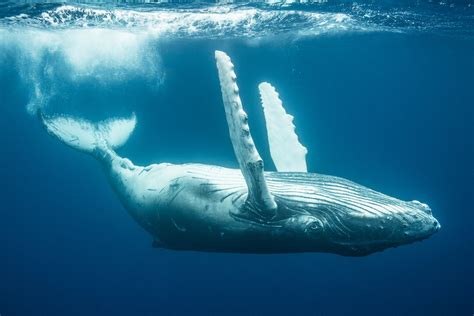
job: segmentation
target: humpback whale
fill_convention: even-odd
[[[47,132],[69,146],[95,157],[102,165],[114,190],[133,219],[152,236],[152,246],[180,250],[246,253],[328,252],[347,256],[363,256],[388,248],[423,240],[439,230],[440,226],[428,205],[417,201],[402,201],[342,178],[307,172],[306,158],[307,150],[299,141],[291,115],[287,114],[277,92],[271,84],[265,82],[258,85],[266,124],[271,156],[278,172],[264,171],[264,164],[256,148],[249,129],[248,118],[243,108],[233,64],[224,52],[216,51],[215,56],[228,129],[239,170],[201,164],[179,164],[163,163],[139,166],[118,155],[115,150],[125,143],[135,128],[136,117],[110,119],[96,123],[64,115],[48,115],[40,111],[38,115]]]

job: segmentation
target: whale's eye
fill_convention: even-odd
[[[304,233],[309,234],[313,236],[318,235],[324,230],[322,222],[317,218],[313,216],[305,215],[298,217],[299,226],[299,229],[303,230]]]
[[[311,220],[307,222],[305,230],[306,232],[313,233],[317,232],[319,233],[322,229],[323,228],[322,224],[319,220],[315,218],[311,218]]]
[[[318,223],[315,221],[311,223],[308,226],[309,229],[315,231],[319,229],[320,228]]]

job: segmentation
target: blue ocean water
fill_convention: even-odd
[[[0,315],[301,315],[471,315],[474,311],[473,234],[474,170],[474,10],[469,2],[332,2],[311,3],[158,4],[52,3],[19,2],[0,4],[0,123],[1,163],[0,252]],[[235,65],[242,99],[248,114],[253,137],[268,170],[273,170],[257,86],[262,80],[275,84],[288,112],[294,115],[300,140],[308,149],[309,171],[340,176],[405,200],[416,199],[429,204],[443,228],[427,240],[359,258],[317,253],[265,255],[182,252],[153,248],[151,237],[131,219],[108,184],[100,165],[92,158],[64,146],[46,134],[34,113],[39,108],[46,113],[65,113],[93,120],[136,113],[138,123],[135,133],[119,153],[138,164],[198,162],[237,168],[227,129],[214,58],[216,48],[229,53]]]

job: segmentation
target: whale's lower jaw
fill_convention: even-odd
[[[330,253],[344,256],[355,257],[360,257],[383,251],[389,249],[422,241],[430,237],[427,236],[414,240],[403,240],[398,242],[384,241],[372,241],[355,245],[342,242],[341,243],[329,242],[326,240],[313,240],[309,238],[290,236],[284,233],[280,235],[247,232],[245,236],[241,235],[237,236],[231,233],[217,235],[195,232],[178,233],[174,232],[169,234],[164,234],[164,239],[154,243],[155,247],[181,251],[213,252],[220,253],[259,254],[277,254],[300,253]]]
[[[278,254],[301,253],[329,253],[351,257],[360,257],[365,256],[388,249],[397,247],[413,243],[418,241],[409,241],[397,244],[384,242],[376,242],[365,245],[360,245],[356,247],[348,247],[345,245],[335,245],[320,244],[314,241],[276,240],[272,240],[245,238],[241,238],[233,240],[210,241],[206,236],[194,235],[192,239],[196,241],[190,244],[187,240],[182,240],[175,238],[167,242],[154,243],[156,247],[179,251],[213,252],[218,253],[253,254]],[[423,239],[417,240],[422,241]]]
[[[190,234],[184,234],[178,237],[174,234],[166,236],[165,240],[153,243],[155,247],[164,248],[172,250],[183,251],[211,252],[222,253],[255,254],[278,254],[301,253],[330,253],[344,256],[355,257],[360,257],[383,251],[389,249],[418,242],[428,238],[428,236],[417,240],[407,240],[396,243],[392,242],[380,241],[369,242],[365,244],[361,243],[356,246],[353,246],[342,243],[328,243],[324,241],[318,241],[307,239],[303,239],[287,238],[290,236],[273,236],[270,238],[263,238],[259,235],[249,233],[244,237],[233,238],[232,236],[223,236],[219,238],[205,234],[194,233]]]

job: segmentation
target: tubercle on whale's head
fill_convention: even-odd
[[[427,238],[441,229],[441,226],[437,219],[432,215],[432,211],[430,207],[426,204],[415,200],[408,202],[404,202],[407,204],[409,223],[408,221],[408,226],[403,233],[410,240],[416,241],[421,240]]]

